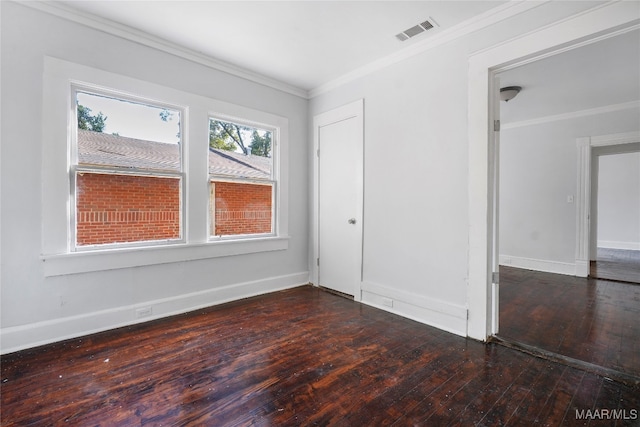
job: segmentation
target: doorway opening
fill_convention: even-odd
[[[630,32],[638,30],[640,21],[638,11],[622,3],[610,3],[605,6],[596,8],[533,33],[471,56],[469,67],[469,267],[468,318],[467,336],[488,341],[503,331],[500,307],[501,295],[505,292],[504,273],[501,278],[497,269],[498,259],[493,255],[499,253],[498,212],[494,207],[499,205],[497,180],[499,167],[498,145],[494,143],[496,114],[491,107],[500,88],[494,81],[494,77],[499,73],[552,56]],[[636,341],[627,338],[620,341],[620,349],[631,354],[637,354],[639,349],[633,346]],[[593,319],[604,313],[616,312],[611,306],[598,304]],[[563,192],[563,203],[571,203],[566,188]],[[614,107],[610,112],[626,109],[630,104]],[[637,98],[629,108],[639,108]],[[575,255],[568,260],[575,267]],[[545,304],[540,304],[538,310],[545,311]],[[522,318],[527,318],[518,310],[514,310]],[[598,288],[589,291],[598,295]],[[565,274],[564,278],[578,277]],[[605,133],[621,132],[617,129]],[[575,178],[576,173],[574,161],[573,172]],[[581,72],[573,77],[582,77]],[[594,63],[594,58],[588,58]]]
[[[617,144],[592,148],[591,229],[590,277],[636,284],[640,284],[640,132],[638,135],[630,134],[624,144]]]
[[[617,61],[631,61],[630,69],[635,70],[640,62],[640,55],[633,55],[640,47],[640,31],[635,30],[498,73],[500,86],[523,85],[523,91],[513,100],[500,105],[501,130],[495,139],[497,184],[495,188],[498,266],[500,274],[498,311],[499,329],[495,331],[496,341],[592,371],[632,381],[640,378],[640,369],[634,337],[640,330],[637,320],[640,309],[640,289],[626,284],[588,278],[590,261],[597,259],[597,243],[607,236],[609,241],[624,239],[629,246],[640,244],[640,163],[629,169],[626,164],[640,161],[640,157],[617,159],[618,154],[637,151],[640,86],[632,94],[635,100],[602,96],[603,105],[589,104],[576,82],[569,82],[582,70],[585,85],[600,93],[616,92],[616,85],[624,81],[610,81],[606,77],[623,64],[607,60],[605,52],[618,56]],[[599,56],[604,62],[584,72],[582,60]],[[563,105],[580,107],[570,111],[560,110]],[[530,114],[542,111],[546,113],[537,117]],[[620,213],[621,209],[629,214],[630,220]],[[637,79],[637,75],[629,74],[628,79]],[[573,91],[561,92],[565,86]],[[603,136],[581,137],[585,134]],[[612,133],[623,129],[627,133]]]

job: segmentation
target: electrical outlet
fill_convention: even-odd
[[[389,298],[382,298],[382,304],[389,307],[393,307],[393,300]]]
[[[135,314],[136,312],[136,318],[140,318],[147,317],[152,315],[152,307],[150,306],[148,307],[143,307],[136,309]]]

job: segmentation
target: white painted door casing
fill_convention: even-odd
[[[484,341],[491,335],[493,327],[493,301],[491,276],[493,264],[493,222],[491,217],[492,195],[492,176],[495,166],[491,151],[493,143],[490,127],[494,118],[488,102],[494,75],[498,72],[582,45],[638,27],[640,20],[640,12],[634,2],[611,2],[570,18],[472,55],[469,60],[468,79],[468,108],[469,112],[468,131],[469,163],[468,191],[469,199],[469,247],[467,304],[468,308],[467,336]]]
[[[359,100],[314,117],[314,217],[312,279],[313,283],[354,296],[357,301],[361,299],[363,215],[363,101]]]

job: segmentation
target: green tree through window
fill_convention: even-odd
[[[98,132],[103,132],[107,118],[107,116],[104,116],[102,112],[100,112],[96,115],[92,115],[92,110],[89,108],[77,103],[77,114],[78,128],[80,129],[93,131]]]
[[[272,139],[271,132],[258,130],[258,129],[234,123],[212,119],[210,120],[209,143],[211,148],[219,149],[229,151],[236,151],[238,148],[244,154],[250,154],[265,157],[270,157],[271,153]]]

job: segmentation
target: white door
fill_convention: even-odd
[[[362,100],[316,117],[315,127],[317,139],[317,247],[318,285],[352,296],[360,301],[360,288],[362,265],[362,201],[363,181]]]

